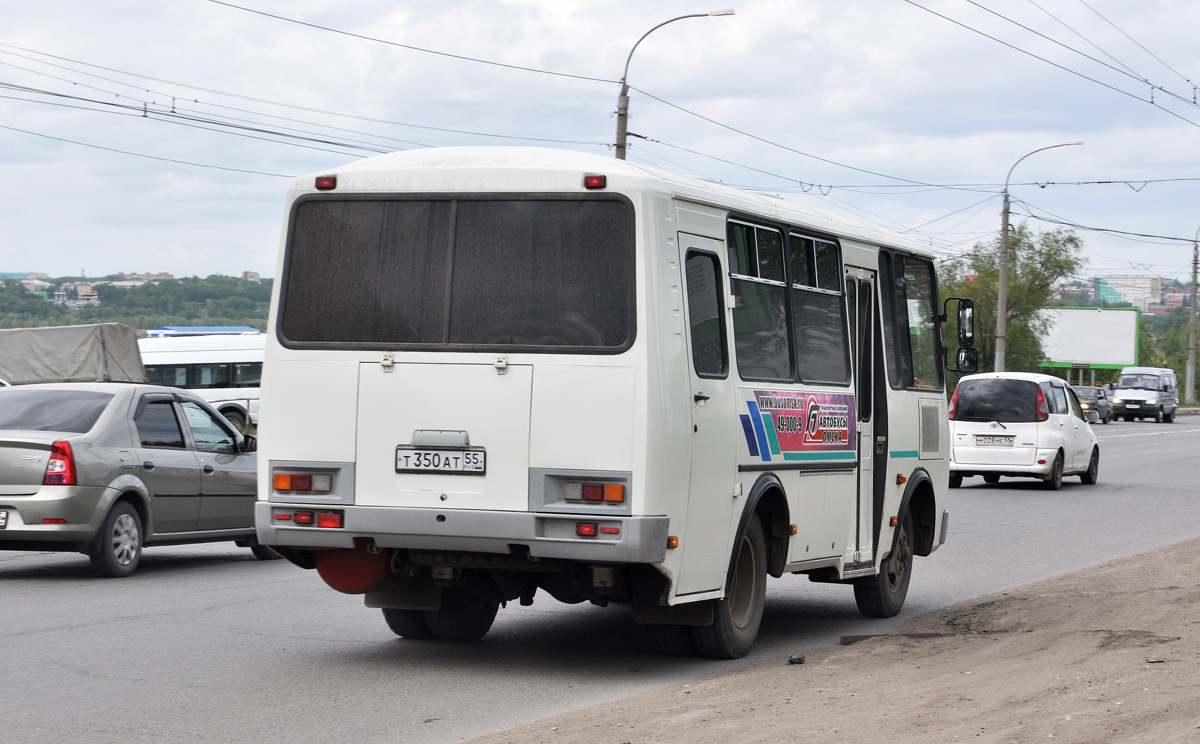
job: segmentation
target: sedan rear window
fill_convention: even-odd
[[[1028,380],[1000,379],[961,380],[956,391],[955,420],[1014,422],[1036,422],[1038,413],[1037,384]]]
[[[111,393],[87,391],[26,389],[13,387],[0,389],[0,430],[27,430],[84,433],[92,428],[113,397]]]

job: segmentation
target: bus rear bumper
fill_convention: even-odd
[[[423,508],[349,506],[322,506],[259,501],[255,508],[257,539],[261,545],[305,550],[355,547],[358,542],[369,539],[377,548],[436,550],[512,554],[516,545],[527,549],[529,557],[596,562],[649,564],[663,562],[667,548],[669,519],[665,516],[603,516],[494,511],[438,510]],[[299,512],[341,512],[342,528],[327,528],[314,525],[299,525],[285,516]]]

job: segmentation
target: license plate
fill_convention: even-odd
[[[1124,406],[1128,409],[1136,409],[1140,408],[1140,404],[1128,404],[1128,403]]]
[[[0,511],[0,529],[4,529],[6,527],[8,514],[7,511]]]
[[[443,449],[396,447],[396,472],[413,472],[428,473],[433,472],[450,474],[483,475],[486,471],[486,454],[484,450]]]
[[[1013,446],[1014,437],[1008,436],[976,435],[975,440],[976,446]]]

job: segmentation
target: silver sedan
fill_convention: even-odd
[[[73,550],[89,555],[95,572],[108,577],[125,577],[135,570],[144,546],[230,540],[252,548],[261,559],[278,557],[254,541],[253,511],[256,495],[256,438],[241,434],[203,400],[178,388],[123,383],[64,383],[0,387],[0,550]]]

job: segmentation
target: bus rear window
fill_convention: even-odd
[[[293,216],[282,289],[279,331],[285,345],[301,347],[416,345],[456,350],[529,348],[553,351],[621,351],[634,338],[634,237],[632,209],[623,201],[610,198],[464,198],[408,199],[392,197],[375,199],[311,199],[297,203]]]

